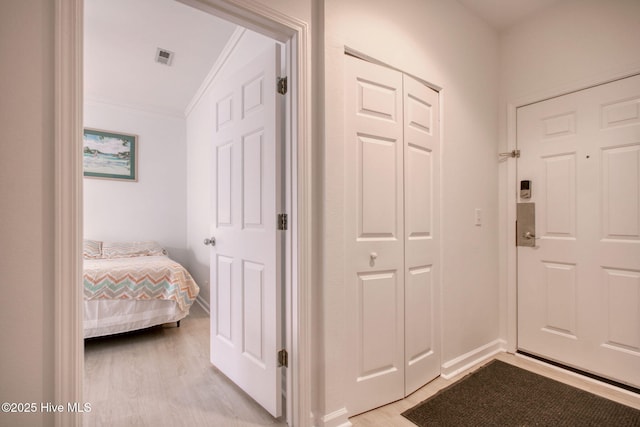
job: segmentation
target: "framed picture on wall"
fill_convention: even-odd
[[[85,177],[137,181],[137,135],[127,134],[94,129],[85,128],[83,138],[83,172]]]

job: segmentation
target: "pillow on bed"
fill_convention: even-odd
[[[83,257],[87,259],[95,259],[102,258],[102,242],[88,239],[83,239]]]
[[[167,251],[156,242],[154,241],[147,241],[143,242],[104,242],[102,246],[102,252],[103,258],[120,258],[146,256],[156,256],[167,255]]]

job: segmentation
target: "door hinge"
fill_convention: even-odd
[[[288,352],[284,349],[278,351],[277,357],[278,359],[278,367],[283,367],[287,368],[288,366]]]
[[[498,155],[500,158],[504,157],[515,158],[519,158],[520,156],[520,150],[516,149],[510,152],[506,152],[500,153]]]
[[[279,215],[278,213],[278,230],[288,230],[288,214],[284,213],[280,213]]]
[[[279,77],[277,80],[277,91],[278,93],[283,95],[287,93],[288,88],[287,81],[287,77]]]

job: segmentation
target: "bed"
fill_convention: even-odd
[[[93,240],[85,240],[83,249],[84,321],[84,337],[89,338],[120,333],[172,322],[178,322],[189,314],[189,310],[199,292],[199,288],[187,270],[168,256],[167,251],[155,242],[120,242],[112,243]]]

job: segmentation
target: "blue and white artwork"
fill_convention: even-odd
[[[89,129],[85,129],[83,141],[83,154],[84,176],[91,177],[132,180],[137,180],[136,175],[136,149],[137,137],[134,135],[123,134]]]

